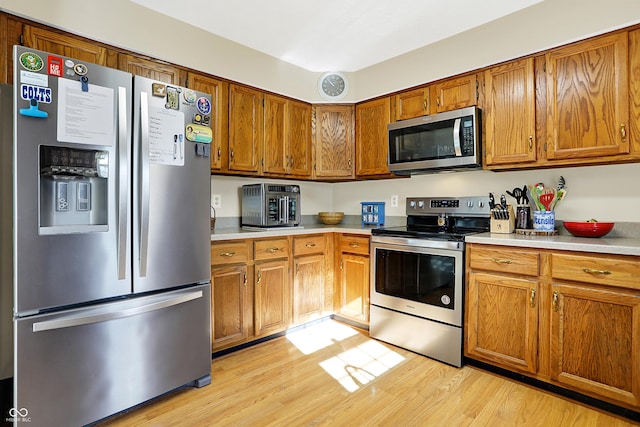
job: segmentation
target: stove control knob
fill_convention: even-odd
[[[471,200],[467,202],[467,207],[472,208],[473,208],[474,204],[475,203]]]
[[[415,208],[416,206],[416,202],[414,201],[410,201],[410,208]]]
[[[418,208],[423,209],[424,207],[424,201],[420,200],[419,202],[418,200]]]
[[[484,206],[484,202],[483,201],[479,201],[478,203],[478,207],[481,208],[485,207]]]

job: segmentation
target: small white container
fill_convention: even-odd
[[[555,211],[533,211],[533,229],[543,231],[553,231],[555,228]]]

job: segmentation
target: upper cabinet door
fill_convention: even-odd
[[[266,94],[264,100],[264,156],[263,173],[285,175],[288,173],[289,160],[287,145],[287,125],[288,121],[287,112],[287,99],[282,97]]]
[[[229,95],[229,171],[260,172],[260,159],[263,140],[263,92],[247,87],[230,83]]]
[[[394,103],[394,112],[393,116],[395,121],[403,120],[423,116],[429,114],[429,88],[427,87],[408,91],[395,95],[393,99]]]
[[[24,25],[23,30],[23,42],[24,46],[59,55],[65,56],[95,64],[106,66],[110,66],[108,59],[109,57],[109,50],[100,44],[65,34],[28,25]]]
[[[375,100],[366,102],[356,105],[356,176],[381,175],[389,174],[388,163],[388,159],[387,126],[390,122],[390,97],[385,97]]]
[[[288,106],[288,129],[287,133],[289,160],[289,173],[292,175],[307,177],[311,175],[311,153],[312,147],[311,116],[312,110],[310,105],[301,102],[293,101],[289,101]]]
[[[126,54],[118,54],[118,68],[124,71],[130,72],[131,74],[148,78],[170,84],[182,86],[186,83],[186,71],[180,68],[166,63],[158,61],[150,60],[135,56]]]
[[[210,94],[212,98],[212,107],[210,123],[212,128],[213,139],[211,143],[211,167],[212,171],[217,171],[227,167],[226,162],[223,163],[228,151],[228,83],[203,75],[196,73],[188,73],[188,86],[192,89]]]
[[[487,166],[532,162],[536,161],[535,129],[535,99],[534,76],[534,58],[529,58],[512,62],[486,70],[484,75],[486,104],[483,111],[486,125],[485,152]]]
[[[317,105],[313,107],[315,111],[314,141],[315,157],[314,176],[318,178],[354,178],[354,154],[355,150],[353,133],[354,109],[353,105]]]
[[[478,84],[476,74],[470,74],[470,75],[449,79],[435,84],[430,87],[430,95],[431,113],[437,113],[476,105],[478,100]]]
[[[628,32],[622,32],[617,34],[601,37],[553,50],[546,55],[547,83],[547,159],[584,158],[597,157],[629,153],[628,120]]]

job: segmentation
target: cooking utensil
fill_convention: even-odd
[[[500,204],[502,208],[502,209],[506,211],[507,206],[506,195],[503,193],[500,198]]]
[[[506,191],[507,194],[512,197],[516,200],[516,204],[519,205],[523,202],[524,202],[524,195],[521,189],[519,188],[515,188],[511,191]]]
[[[553,209],[551,207],[554,200],[556,197],[556,192],[555,188],[546,187],[542,190],[542,194],[540,194],[539,199],[540,203],[544,206],[544,210],[549,211]]]
[[[563,176],[560,176],[558,182],[557,186],[557,190],[560,190],[565,188],[566,184],[566,182]]]
[[[489,195],[489,206],[492,211],[495,207],[495,199],[493,193],[490,192]]]
[[[554,210],[558,203],[562,201],[564,198],[567,192],[568,191],[564,188],[562,188],[557,191],[556,196],[552,204],[551,209],[552,210]]]
[[[539,197],[541,193],[541,189],[540,191],[537,186],[532,185],[528,185],[528,193],[530,197],[530,202],[534,202],[532,204],[534,208],[534,210],[540,211],[546,209],[543,207],[545,206],[540,203]]]

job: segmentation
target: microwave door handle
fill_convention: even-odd
[[[458,157],[462,156],[460,141],[460,132],[461,118],[457,118],[454,122],[453,133],[453,143],[456,157]]]

